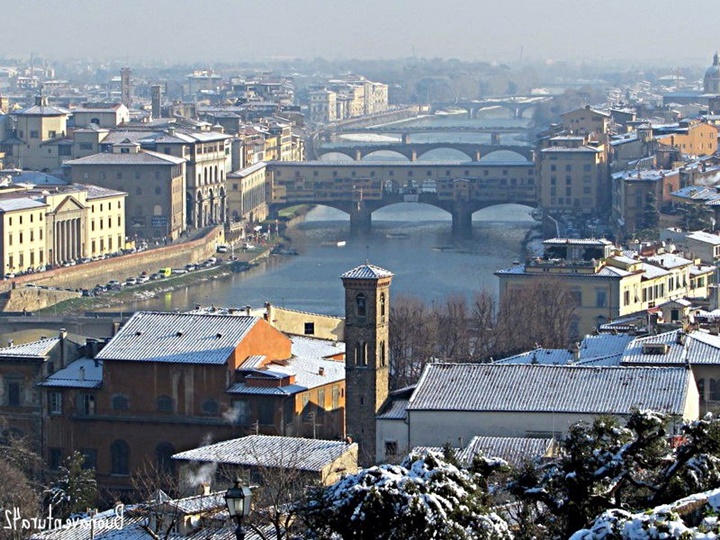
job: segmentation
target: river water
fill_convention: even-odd
[[[260,306],[265,302],[294,309],[332,315],[343,315],[343,293],[340,274],[367,261],[394,272],[393,294],[413,295],[429,302],[440,302],[452,295],[463,295],[470,300],[477,291],[488,290],[497,296],[498,282],[493,272],[525,257],[523,241],[528,230],[537,223],[529,216],[530,208],[518,205],[503,205],[485,209],[474,214],[472,238],[455,240],[451,234],[451,216],[439,208],[415,203],[404,203],[383,208],[373,213],[372,232],[365,236],[350,236],[349,217],[338,210],[320,206],[310,211],[303,223],[288,232],[299,256],[273,256],[265,263],[248,271],[223,278],[198,283],[181,290],[166,293],[157,298],[133,303],[134,310],[187,310],[198,304],[228,307]],[[406,121],[405,125],[446,127],[476,125],[487,127],[527,125],[527,120],[509,118],[506,110],[491,110],[474,120],[462,115],[438,115]],[[419,142],[490,142],[488,133],[453,132],[449,129],[447,133],[429,132],[412,135],[412,140]],[[451,149],[438,149],[425,157],[434,160],[468,159]],[[384,139],[388,134],[347,135],[344,142]],[[399,159],[392,153],[378,152],[364,159]],[[513,144],[521,143],[523,135],[508,134],[503,142]],[[340,154],[327,154],[324,159],[348,159]],[[498,151],[496,159],[509,159]],[[341,248],[337,242],[346,242]]]
[[[242,273],[198,283],[183,289],[165,293],[157,298],[134,302],[134,310],[187,310],[198,304],[228,307],[260,306],[266,301],[289,308],[331,315],[343,315],[343,292],[340,274],[367,261],[394,272],[393,293],[419,297],[429,302],[440,302],[452,295],[463,295],[470,300],[476,292],[486,289],[497,295],[498,283],[492,272],[512,265],[513,261],[524,258],[523,240],[528,230],[536,224],[529,214],[530,208],[519,205],[500,205],[480,211],[474,214],[472,238],[455,240],[451,234],[451,219],[449,214],[435,207],[413,203],[401,203],[374,212],[372,232],[367,235],[351,237],[348,215],[329,207],[317,207],[310,212],[303,223],[288,232],[294,246],[299,252],[299,256],[273,256],[265,263]],[[338,246],[336,242],[345,242],[345,246]]]

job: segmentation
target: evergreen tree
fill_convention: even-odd
[[[348,476],[332,486],[312,491],[303,513],[308,526],[307,538],[328,540],[338,538],[345,540],[500,540],[512,538],[506,522],[486,507],[486,495],[476,474],[445,462],[440,456],[430,453],[425,455],[411,455],[400,465],[383,465],[362,470],[357,474]]]
[[[76,451],[67,458],[64,465],[60,467],[60,474],[56,481],[45,491],[45,499],[47,504],[52,506],[54,515],[65,518],[77,513],[83,513],[95,506],[98,494],[97,483],[95,477],[95,470],[85,467],[85,458],[80,452]]]

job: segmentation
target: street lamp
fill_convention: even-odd
[[[242,520],[249,515],[251,506],[252,493],[249,487],[242,486],[239,478],[237,478],[233,487],[228,489],[224,497],[230,516],[236,518],[238,525],[235,531],[237,540],[244,540],[245,536],[245,532],[242,526]]]

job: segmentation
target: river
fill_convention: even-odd
[[[519,205],[503,205],[493,207],[474,213],[472,238],[455,240],[451,234],[451,219],[449,214],[435,207],[413,203],[403,203],[378,210],[373,215],[372,233],[362,236],[350,236],[348,215],[329,207],[317,207],[309,212],[304,222],[288,232],[294,246],[299,252],[299,256],[271,256],[267,262],[245,272],[192,285],[186,288],[165,293],[155,299],[133,302],[133,310],[184,310],[193,308],[197,304],[229,307],[260,306],[266,301],[289,308],[331,315],[343,315],[343,294],[340,274],[367,261],[394,272],[393,293],[420,297],[429,303],[442,301],[452,295],[462,295],[469,299],[477,292],[486,289],[497,295],[498,283],[493,271],[512,265],[514,260],[524,258],[523,240],[528,230],[537,223],[529,216],[530,208]],[[345,241],[344,247],[336,244]]]
[[[442,301],[452,295],[464,295],[469,301],[477,291],[488,290],[497,296],[498,282],[493,272],[525,257],[523,242],[526,233],[535,223],[529,214],[530,208],[518,205],[502,205],[476,212],[473,217],[473,233],[471,238],[461,240],[451,237],[451,216],[436,207],[414,203],[405,203],[383,208],[373,214],[372,232],[365,236],[350,236],[348,215],[328,207],[317,207],[310,211],[303,223],[287,232],[300,256],[273,256],[266,262],[248,271],[224,278],[198,283],[184,289],[166,293],[156,299],[133,302],[134,310],[187,310],[198,304],[228,307],[260,306],[266,301],[289,308],[332,315],[343,315],[342,273],[366,261],[394,272],[393,292],[422,298],[429,303]],[[403,125],[447,127],[449,131],[420,133],[412,136],[416,142],[489,142],[490,134],[452,131],[453,126],[528,126],[529,120],[511,118],[505,109],[490,109],[473,120],[464,115],[436,115],[405,121]],[[454,150],[441,148],[425,155],[425,159],[444,160],[468,159]],[[344,136],[346,142],[388,138],[387,134],[361,134]],[[363,159],[370,160],[399,159],[395,153],[377,152]],[[523,134],[502,135],[505,143],[522,144]],[[324,159],[348,159],[341,154],[327,154]],[[502,152],[496,152],[495,159],[514,159]]]

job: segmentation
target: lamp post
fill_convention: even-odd
[[[242,522],[243,518],[248,516],[250,512],[252,493],[249,487],[242,486],[239,478],[236,479],[233,487],[228,489],[225,495],[225,500],[230,516],[236,518],[238,525],[235,531],[236,540],[245,540],[245,532],[242,526]]]

